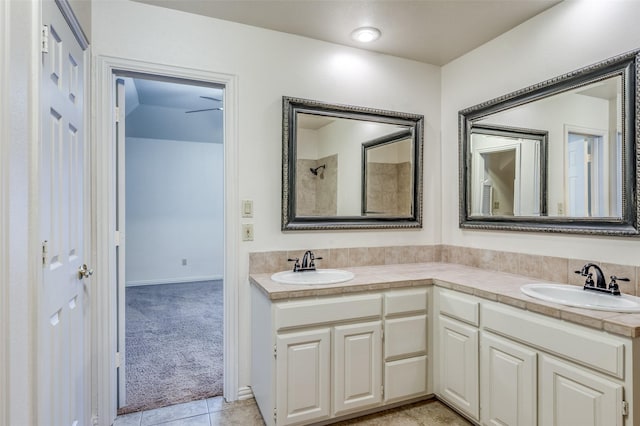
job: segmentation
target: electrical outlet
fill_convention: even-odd
[[[493,209],[496,210],[500,208],[500,204],[499,201],[494,201],[493,205]]]
[[[564,207],[562,202],[558,202],[557,207],[557,214],[560,215],[564,215]]]
[[[242,240],[245,241],[253,241],[254,237],[254,233],[253,224],[243,224],[242,227]]]
[[[186,266],[187,264],[187,260],[188,259],[184,258],[182,260],[182,266]]]

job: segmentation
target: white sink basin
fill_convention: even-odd
[[[623,294],[619,296],[615,296],[591,291],[586,291],[581,287],[577,286],[546,283],[535,283],[523,285],[520,290],[527,295],[539,299],[569,306],[597,310],[627,313],[640,312],[640,298]]]
[[[317,285],[334,284],[348,281],[354,278],[354,274],[348,271],[333,269],[318,269],[314,271],[305,271],[301,272],[285,271],[279,272],[272,275],[271,278],[274,281],[285,284],[300,285]]]

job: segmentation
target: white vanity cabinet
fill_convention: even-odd
[[[330,368],[330,340],[331,336],[329,327],[295,333],[290,333],[277,336],[276,351],[276,370],[278,377],[276,384],[276,403],[284,415],[280,424],[290,424],[330,417],[330,397],[331,393],[329,372]]]
[[[438,355],[434,369],[436,373],[436,393],[455,408],[483,425],[517,425],[574,426],[578,425],[605,426],[636,426],[634,413],[629,407],[638,393],[633,379],[638,373],[638,360],[634,360],[634,340],[446,289],[436,289],[435,306],[438,311]],[[471,358],[475,348],[480,370],[474,370]],[[473,389],[480,389],[479,411],[474,411],[476,401]]]
[[[537,352],[527,347],[488,332],[483,331],[481,334],[480,365],[481,401],[482,425],[506,425],[533,426],[537,425]]]
[[[382,349],[382,321],[334,326],[333,356],[334,372],[333,388],[334,392],[333,413],[336,416],[380,405],[382,398],[382,371],[381,367]]]
[[[429,368],[431,360],[428,333],[428,310],[430,290],[425,287],[404,289],[384,292],[384,403],[391,403],[428,394],[431,390]]]
[[[477,421],[479,417],[479,372],[478,368],[479,334],[478,326],[479,316],[479,303],[475,298],[443,289],[438,289],[438,294],[435,300],[436,311],[438,312],[436,329],[437,339],[437,354],[434,369],[436,373],[436,391],[438,395],[460,411]]]
[[[326,421],[331,419],[381,407],[386,404],[427,395],[429,358],[427,316],[428,294],[430,290],[425,287],[375,292],[351,295],[293,299],[272,302],[256,287],[252,285],[252,390],[267,425],[300,425]]]
[[[568,425],[622,426],[624,420],[623,383],[607,379],[593,373],[588,370],[566,362],[542,355],[540,366],[540,416],[541,424],[553,426]]]

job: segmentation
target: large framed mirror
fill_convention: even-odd
[[[556,232],[629,236],[639,235],[640,143],[637,115],[640,104],[637,87],[639,54],[634,51],[529,87],[459,112],[460,192],[460,228]]]
[[[422,228],[422,185],[423,115],[328,103],[285,96],[283,102],[282,231],[307,230],[398,228]]]

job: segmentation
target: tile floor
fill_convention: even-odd
[[[261,416],[254,399],[226,403],[222,397],[208,399],[119,416],[113,426],[150,426],[154,425],[173,426],[219,426],[223,425],[252,426],[260,426],[265,425]],[[336,424],[341,425],[380,426],[386,425],[401,426],[439,426],[443,425],[462,426],[472,425],[440,402],[433,399],[341,422]]]

